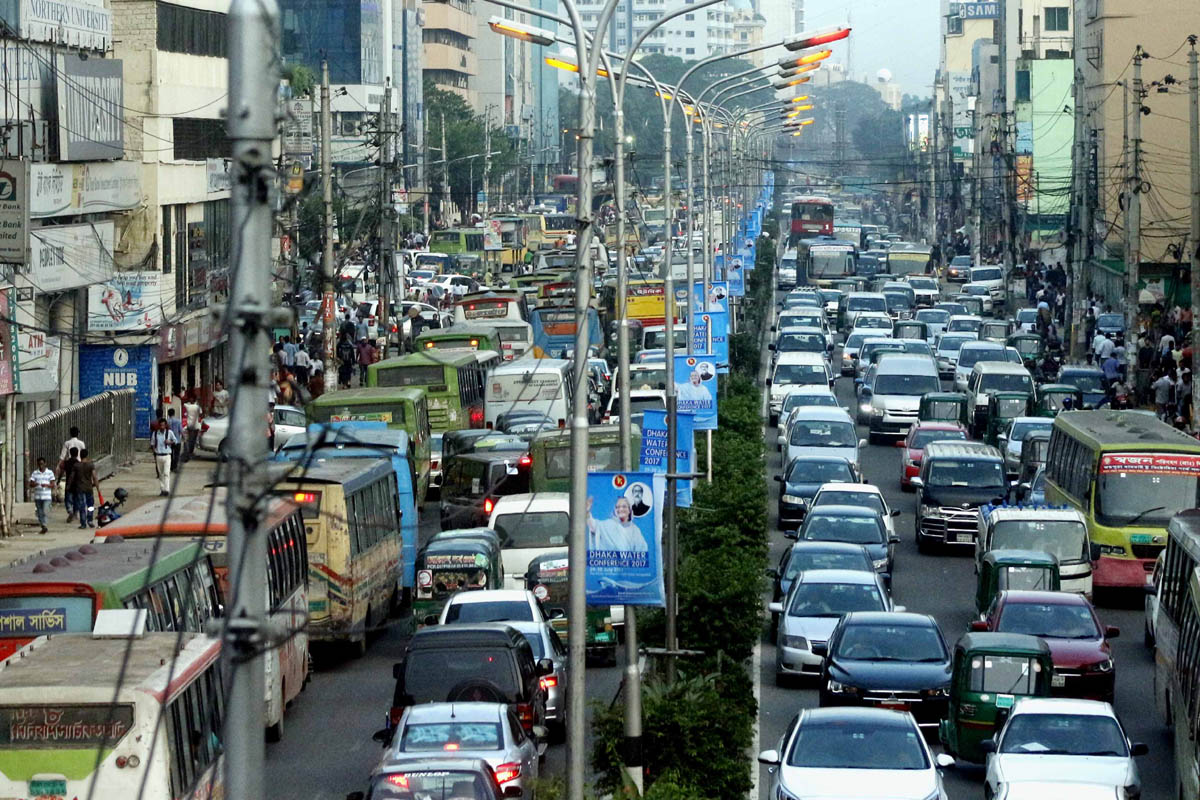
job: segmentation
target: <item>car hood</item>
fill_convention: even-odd
[[[1003,496],[1006,490],[1002,487],[981,488],[975,487],[931,487],[927,485],[922,490],[922,500],[925,504],[952,507],[961,507],[965,504],[969,508],[977,507],[988,503],[997,497]]]
[[[919,396],[906,395],[876,394],[872,397],[887,405],[886,409],[890,411],[915,411],[919,410],[920,400]]]
[[[784,493],[790,495],[795,495],[803,497],[810,500],[823,483],[799,483],[787,482],[785,485]]]
[[[789,461],[794,457],[804,455],[815,455],[845,458],[854,464],[858,464],[859,460],[858,447],[821,447],[802,445],[787,445],[787,457]]]
[[[784,766],[781,770],[781,782],[790,795],[811,799],[835,798],[839,800],[866,800],[870,798],[886,798],[890,800],[923,800],[937,789],[937,779],[933,770],[885,770],[881,769],[861,770],[803,768]]]
[[[993,758],[998,759],[996,772],[999,782],[1043,780],[1066,781],[1085,781],[1123,787],[1136,780],[1136,769],[1131,767],[1131,760],[1126,758],[1086,756],[1065,756],[1022,754],[1002,754]]]
[[[827,641],[841,617],[798,617],[786,615],[782,618],[781,632],[793,636],[802,636],[810,640]]]
[[[1055,667],[1071,669],[1093,664],[1111,656],[1111,650],[1103,640],[1082,640],[1046,637],[1042,637],[1049,647]]]
[[[951,668],[949,661],[938,663],[910,662],[880,662],[834,659],[829,662],[828,668],[831,679],[865,689],[914,690],[937,688],[948,686],[950,682]]]

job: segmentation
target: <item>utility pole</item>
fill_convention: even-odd
[[[480,215],[486,220],[488,215],[490,201],[489,180],[491,160],[490,129],[490,107],[484,121],[485,131],[484,172],[482,181],[483,187],[483,197],[484,201],[479,211]],[[444,152],[443,156],[444,160],[446,156]]]
[[[1132,100],[1132,108],[1127,104],[1126,113],[1130,128],[1128,175],[1126,186],[1126,239],[1125,243],[1126,293],[1125,314],[1127,339],[1136,335],[1139,270],[1141,257],[1141,217],[1140,198],[1142,182],[1140,163],[1142,103],[1143,97],[1142,69],[1143,49],[1138,45],[1133,59],[1134,69]]]
[[[270,378],[268,359],[272,326],[291,315],[274,307],[271,295],[271,239],[273,227],[272,201],[277,175],[272,162],[272,146],[277,134],[279,12],[275,0],[233,0],[228,13],[229,93],[227,128],[232,148],[232,249],[234,276],[229,302],[232,395],[235,399],[230,420],[227,505],[231,595],[222,631],[222,656],[229,687],[224,733],[226,793],[231,800],[258,800],[265,796],[265,748],[262,727],[265,710],[265,650],[282,637],[274,635],[266,618],[267,552],[266,533],[260,529],[270,477],[262,467],[269,454],[263,432]]]
[[[324,212],[323,216],[324,238],[321,275],[323,296],[322,310],[325,377],[337,374],[335,359],[335,318],[333,236],[334,230],[334,215],[333,210],[331,132],[332,120],[330,104],[330,88],[328,62],[322,60],[322,75],[320,93],[321,135],[321,181]]]
[[[396,223],[396,210],[392,201],[394,156],[396,132],[392,112],[392,87],[389,78],[385,83],[379,128],[380,144],[380,228],[379,259],[377,274],[379,303],[376,317],[378,328],[384,330],[384,358],[390,338],[391,316],[389,309],[390,288],[395,267]]]
[[[450,183],[448,167],[448,154],[446,150],[445,123],[444,111],[440,115],[441,123],[441,152],[443,203],[442,213],[443,217],[443,223],[449,225],[449,217],[451,201]]]
[[[1188,56],[1189,72],[1189,140],[1191,208],[1190,242],[1191,292],[1191,302],[1193,314],[1193,329],[1189,334],[1193,352],[1192,374],[1193,382],[1200,373],[1200,356],[1197,352],[1195,330],[1196,320],[1200,318],[1200,268],[1200,75],[1198,71],[1197,36],[1192,35],[1187,38],[1190,48]],[[1193,389],[1192,395],[1193,409],[1192,418],[1194,427],[1200,420],[1200,394]]]

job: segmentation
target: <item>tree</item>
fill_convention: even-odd
[[[436,87],[432,82],[426,80],[424,88],[426,122],[426,141],[430,151],[428,170],[434,204],[442,195],[442,189],[448,173],[451,198],[458,207],[465,210],[474,207],[475,192],[483,189],[484,155],[488,126],[483,118],[475,114],[467,102],[457,93]],[[489,177],[493,184],[517,163],[516,146],[503,129],[492,125],[490,132],[491,170]],[[445,126],[446,155],[440,153],[443,119]],[[443,159],[449,160],[447,165],[442,164]]]
[[[302,64],[290,64],[283,67],[282,76],[289,84],[293,97],[299,98],[311,96],[314,88],[317,84],[317,79],[314,71]]]
[[[861,119],[851,130],[854,145],[864,157],[883,158],[898,156],[904,154],[903,115],[891,109],[885,109],[874,116]]]

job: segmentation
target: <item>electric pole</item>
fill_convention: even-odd
[[[448,166],[448,155],[446,149],[445,124],[444,111],[441,114],[441,153],[443,202],[442,215],[444,224],[449,225],[449,218],[451,203],[451,199],[450,184]]]
[[[1143,97],[1142,71],[1143,50],[1138,44],[1133,60],[1134,70],[1132,97],[1132,106],[1126,105],[1126,116],[1129,121],[1130,131],[1125,221],[1126,227],[1125,254],[1126,278],[1126,296],[1125,311],[1127,340],[1131,341],[1137,332],[1138,287],[1141,252],[1141,219],[1140,196],[1142,189],[1142,180],[1140,166],[1142,103]]]
[[[266,534],[259,526],[270,487],[268,473],[261,468],[269,454],[262,428],[268,413],[269,355],[272,326],[291,319],[285,308],[276,308],[271,296],[271,240],[273,228],[272,198],[277,185],[271,150],[277,134],[279,11],[275,0],[233,0],[228,13],[229,73],[228,133],[232,148],[232,189],[231,194],[233,283],[227,311],[230,324],[231,388],[234,403],[230,419],[227,505],[231,595],[224,619],[222,657],[228,682],[224,736],[226,793],[231,800],[258,800],[265,796],[265,748],[262,728],[265,710],[265,650],[282,637],[273,635],[266,618],[267,552]]]
[[[1190,166],[1191,218],[1190,234],[1191,302],[1193,314],[1193,328],[1189,334],[1193,352],[1192,374],[1194,382],[1200,373],[1200,361],[1195,333],[1196,320],[1200,318],[1197,312],[1200,308],[1200,76],[1198,72],[1197,35],[1192,35],[1187,38],[1190,46],[1188,57],[1189,71],[1189,144]],[[1200,394],[1193,389],[1192,395],[1193,409],[1192,418],[1194,427],[1200,420]]]
[[[337,375],[337,366],[335,362],[335,304],[334,293],[335,285],[333,247],[334,221],[332,185],[332,172],[330,88],[328,62],[323,60],[320,96],[321,136],[321,179],[323,203],[323,221],[324,233],[321,269],[323,298],[322,308],[325,381],[331,375]]]
[[[377,274],[379,302],[376,316],[378,329],[383,329],[383,346],[384,358],[390,336],[391,316],[389,308],[390,286],[395,265],[396,233],[396,210],[392,201],[394,154],[396,150],[394,146],[396,133],[392,112],[392,87],[389,79],[385,83],[379,128],[380,146],[380,238]]]

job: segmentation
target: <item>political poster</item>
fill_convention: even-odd
[[[724,259],[724,255],[713,255],[713,277],[715,281],[725,281]]]
[[[638,469],[666,475],[668,458],[667,443],[667,416],[665,411],[652,409],[644,412],[642,426],[642,439]],[[692,473],[695,461],[694,414],[676,412],[676,455],[675,474]],[[690,507],[692,503],[692,480],[677,480],[676,506],[681,507]]]
[[[715,357],[718,374],[728,374],[729,367],[728,312],[710,311],[712,312],[696,312],[693,333],[693,345],[691,349],[692,353],[712,353]]]
[[[727,276],[728,282],[729,293],[736,297],[743,297],[745,293],[744,266],[745,261],[743,256],[739,255],[731,258]]]
[[[728,311],[729,284],[725,281],[715,281],[708,284],[706,293],[703,283],[697,282],[694,287],[694,291],[692,294],[695,313],[701,313],[707,311]]]
[[[717,360],[714,353],[689,355],[675,355],[674,373],[677,402],[677,411],[695,414],[694,430],[714,430],[718,428],[717,419],[718,404],[717,393]]]
[[[605,472],[588,474],[586,510],[587,548],[586,592],[588,605],[631,605],[664,606],[665,602],[661,554],[662,506],[665,498],[661,490],[655,491],[654,472]]]

